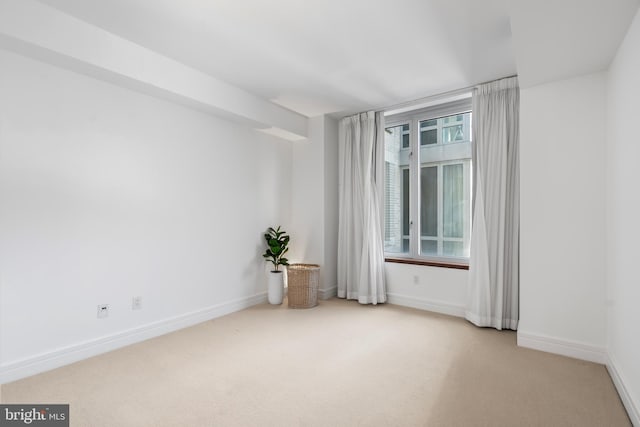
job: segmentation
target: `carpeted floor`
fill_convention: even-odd
[[[477,328],[461,319],[391,305],[361,306],[355,302],[333,299],[307,310],[295,310],[282,306],[261,305],[173,333],[3,386],[3,403],[71,403],[71,426],[630,426],[630,422],[604,366],[516,347],[516,333]]]

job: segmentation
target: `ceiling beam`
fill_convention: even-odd
[[[0,4],[0,47],[42,61],[134,90],[204,111],[272,133],[291,140],[304,139],[307,135],[307,118],[197,70],[43,4],[30,0],[3,0]]]

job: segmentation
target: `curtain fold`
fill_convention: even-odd
[[[517,330],[519,315],[519,92],[517,76],[482,85],[476,88],[473,95],[473,212],[467,307],[465,318],[478,326]]]
[[[363,304],[374,304],[386,302],[386,289],[384,275],[384,253],[380,217],[380,206],[377,182],[377,175],[382,173],[377,166],[383,153],[381,125],[381,113],[367,112],[342,119],[340,123],[339,154],[339,225],[338,248],[338,297],[357,300]]]

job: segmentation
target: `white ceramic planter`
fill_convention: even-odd
[[[282,304],[283,300],[284,292],[284,288],[283,271],[272,272],[271,270],[268,274],[268,302],[275,305]]]

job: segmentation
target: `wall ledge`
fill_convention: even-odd
[[[618,365],[612,354],[608,353],[606,360],[606,366],[623,404],[631,421],[634,426],[640,426],[640,412],[637,405],[634,402],[617,367]]]
[[[258,294],[233,300],[188,313],[144,325],[114,334],[90,340],[20,360],[0,365],[0,384],[10,382],[63,366],[94,356],[165,334],[232,313],[267,301],[266,291]]]
[[[327,289],[319,289],[318,292],[318,296],[320,300],[326,300],[336,296],[337,294],[337,286]]]
[[[574,358],[602,364],[606,364],[606,352],[605,348],[579,342],[551,337],[527,332],[520,329],[517,332],[517,345],[521,347],[542,351]]]
[[[440,301],[419,298],[393,293],[387,293],[388,303],[391,304],[414,308],[437,313],[449,315],[457,317],[464,317],[465,313],[465,308],[464,306],[452,304]]]

